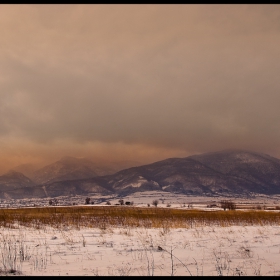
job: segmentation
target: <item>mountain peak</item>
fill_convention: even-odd
[[[57,161],[62,162],[76,162],[80,161],[87,160],[86,158],[82,157],[76,157],[68,156],[64,156],[59,160]]]
[[[34,182],[27,177],[23,174],[19,172],[12,170],[11,170],[4,174],[5,175],[0,176],[0,192],[11,191],[18,188],[24,188],[34,186]]]

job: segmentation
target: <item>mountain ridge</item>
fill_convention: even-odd
[[[124,161],[105,163],[98,163],[88,158],[84,157],[77,158],[70,156],[64,156],[58,160],[41,167],[37,168],[35,164],[22,164],[15,167],[12,170],[20,172],[24,175],[29,178],[37,184],[49,183],[57,181],[80,179],[106,175],[113,174],[122,169],[124,169],[128,166],[140,164],[139,162],[131,161]]]
[[[39,197],[67,195],[113,194],[123,196],[136,192],[150,190],[156,190],[189,195],[203,195],[207,196],[220,195],[242,195],[247,196],[251,194],[280,194],[280,159],[275,158],[265,154],[244,150],[237,150],[230,149],[221,151],[199,154],[181,158],[169,158],[149,164],[127,168],[112,174],[85,178],[80,178],[73,180],[69,180],[69,176],[67,180],[46,181],[36,185],[25,188],[12,189],[9,195],[20,198],[25,195],[31,197]]]

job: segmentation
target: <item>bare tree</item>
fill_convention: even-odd
[[[236,203],[235,203],[231,201],[229,201],[229,210],[235,210],[236,208]]]
[[[231,210],[235,210],[236,208],[236,204],[233,202],[229,200],[222,200],[221,203],[221,208],[223,208],[225,212],[226,209]]]
[[[224,212],[227,208],[227,201],[225,200],[223,200],[219,203],[221,204],[221,208],[225,209],[224,210]]]
[[[119,200],[120,205],[124,205],[124,200],[122,199]]]
[[[159,202],[158,200],[153,200],[152,203],[156,208]]]
[[[85,200],[85,204],[90,204],[90,200],[91,200],[88,196]]]

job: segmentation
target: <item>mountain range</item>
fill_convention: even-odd
[[[65,157],[54,163],[37,170],[32,170],[22,166],[0,176],[0,198],[34,198],[55,197],[65,195],[91,195],[96,194],[105,195],[109,194],[123,196],[136,192],[156,190],[182,194],[209,196],[230,196],[236,195],[243,196],[248,196],[256,194],[264,194],[269,195],[280,194],[280,160],[265,154],[250,151],[238,150],[225,150],[216,152],[207,153],[181,158],[171,158],[149,164],[131,167],[114,172],[114,168],[100,168],[88,159],[82,158]]]

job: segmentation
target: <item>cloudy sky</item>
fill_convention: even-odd
[[[38,164],[52,163],[63,156],[88,157],[102,161],[134,160],[145,164],[170,157],[179,157],[231,148],[247,149],[264,153],[280,158],[280,5],[204,5],[200,4],[162,5],[144,4],[140,5],[104,4],[78,5],[0,4],[0,171],[4,172],[17,165],[30,162]]]

